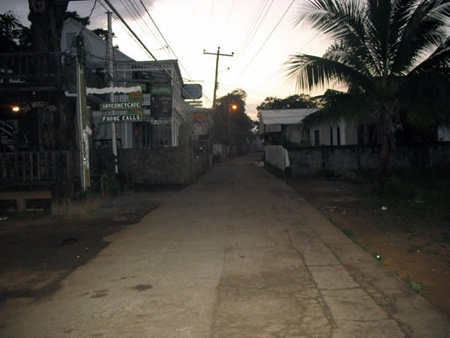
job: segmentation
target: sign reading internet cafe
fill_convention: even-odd
[[[142,109],[142,102],[119,102],[117,103],[101,103],[100,106],[100,110],[133,110]]]

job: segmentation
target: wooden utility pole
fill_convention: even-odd
[[[233,52],[230,54],[221,54],[220,52],[220,48],[219,46],[216,53],[206,52],[204,49],[203,54],[214,55],[216,55],[216,59],[215,78],[214,87],[213,100],[213,104],[212,108],[215,108],[216,104],[216,96],[218,80],[218,73],[219,57],[222,56],[227,56],[232,57],[234,56],[234,52]]]

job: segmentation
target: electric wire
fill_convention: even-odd
[[[186,94],[195,102],[197,101],[183,88],[183,87],[161,63],[153,54],[144,44],[142,41],[131,28],[117,11],[115,7],[113,6],[109,0],[104,0],[105,2],[110,8],[119,18],[122,22],[127,28],[135,37],[149,55],[153,58],[155,62],[169,77],[180,89],[180,90]]]
[[[185,71],[188,76],[188,77],[192,79],[192,77],[181,62],[173,50],[170,45],[167,41],[156,23],[153,18],[150,14],[142,0],[139,0],[142,6],[145,10],[148,16],[156,28],[158,32],[163,39],[168,48],[172,53],[174,56],[178,61],[183,70]]]
[[[270,4],[269,5],[265,10],[264,15],[263,13],[262,17],[260,16],[259,22],[255,25],[250,36],[249,37],[244,43],[245,48],[244,49],[242,52],[242,55],[244,55],[249,45],[250,45],[256,34],[259,29],[264,21],[274,2],[274,0],[271,0]],[[266,1],[265,6],[265,8],[267,3],[268,5],[268,1]]]
[[[247,27],[246,32],[242,40],[241,44],[239,48],[239,51],[243,51],[245,48],[249,38],[253,32],[255,26],[261,14],[260,14],[268,0],[263,0],[261,1],[260,1],[258,6],[256,10],[255,10],[251,19],[248,26]]]
[[[248,67],[254,60],[270,38],[275,31],[278,27],[296,0],[292,0],[291,2],[279,20],[269,34],[250,60],[246,65],[241,72],[234,81],[235,82],[242,76],[244,72],[248,70]]]
[[[223,27],[220,37],[219,41],[219,45],[221,45],[222,41],[222,40],[224,33],[228,27],[228,25],[236,0],[233,0],[233,2],[229,9],[227,17],[225,21],[225,25]]]
[[[126,1],[127,0],[120,0],[120,1],[130,15],[133,20],[133,21],[139,28],[142,32],[147,33],[150,35],[160,44],[158,37],[152,30],[149,26],[146,21],[142,20],[141,19],[141,14],[137,7],[137,6],[134,1],[130,0]]]

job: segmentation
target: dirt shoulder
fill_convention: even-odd
[[[154,193],[142,193],[131,193],[108,200],[102,207],[86,215],[76,216],[58,216],[46,215],[39,211],[29,211],[19,215],[11,215],[6,219],[0,220],[0,304],[11,299],[27,299],[32,302],[57,290],[62,279],[78,267],[85,264],[110,243],[103,239],[109,235],[137,222],[157,206],[160,200]]]
[[[420,293],[436,306],[450,316],[450,201],[447,209],[443,208],[440,212],[425,210],[426,206],[422,201],[418,201],[408,210],[399,207],[395,202],[391,203],[376,196],[371,191],[371,185],[334,178],[312,178],[298,179],[290,178],[285,181],[291,186],[303,197],[317,208],[337,227],[380,261],[413,289]]]

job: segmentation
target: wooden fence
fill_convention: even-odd
[[[41,183],[66,182],[72,180],[72,161],[71,152],[67,151],[49,151],[45,152],[24,152],[0,153],[0,184]]]

